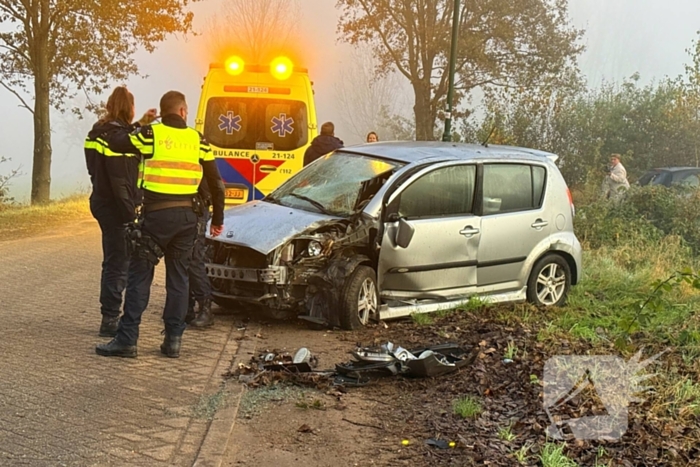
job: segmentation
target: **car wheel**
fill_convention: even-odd
[[[343,295],[341,299],[341,304],[340,323],[342,328],[348,330],[358,329],[368,324],[371,316],[378,314],[379,302],[376,283],[376,276],[374,270],[367,266],[358,266],[348,278],[343,289]]]
[[[569,265],[563,257],[555,254],[548,254],[537,261],[534,266],[527,283],[527,297],[528,301],[536,305],[551,306],[560,306],[564,304],[567,295],[571,286],[571,273]]]

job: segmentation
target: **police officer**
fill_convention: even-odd
[[[87,136],[84,147],[86,162],[92,185],[92,193],[90,197],[90,209],[93,216],[98,222],[102,235],[102,247],[103,255],[99,301],[100,299],[102,319],[98,334],[103,337],[112,337],[116,335],[122,301],[122,294],[126,284],[129,260],[124,239],[126,224],[134,221],[136,206],[141,201],[137,188],[137,177],[140,158],[138,152],[115,153],[107,147],[106,138],[115,133],[128,133],[134,129],[134,97],[125,87],[121,86],[114,89],[107,101],[105,114],[93,127]],[[142,124],[150,123],[157,112],[153,109],[144,115],[140,122]]]
[[[142,178],[140,184],[144,194],[143,208],[144,214],[139,230],[131,233],[138,241],[129,268],[123,316],[120,320],[116,336],[109,343],[96,346],[96,353],[105,356],[136,357],[140,319],[148,304],[155,266],[161,257],[165,256],[166,274],[166,301],[163,314],[165,338],[160,347],[161,353],[172,358],[179,358],[182,335],[186,326],[185,319],[189,289],[188,268],[196,234],[197,216],[195,212],[194,200],[203,175],[211,189],[213,201],[213,218],[209,233],[214,237],[220,235],[223,229],[224,188],[209,145],[197,131],[187,127],[186,120],[188,111],[185,96],[178,91],[168,91],[160,100],[162,123],[143,126],[130,135],[118,134],[107,142],[114,152],[140,152],[144,158]]]
[[[206,226],[210,218],[211,194],[206,179],[202,179],[198,192],[198,200],[201,204],[200,213],[197,225],[197,235],[189,268],[190,292],[186,323],[195,328],[204,328],[212,325],[214,321],[211,311],[212,293],[211,285],[205,268],[206,254]],[[195,313],[195,304],[198,304],[198,311]]]

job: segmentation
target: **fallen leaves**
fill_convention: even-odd
[[[375,418],[393,432],[412,440],[423,440],[410,446],[410,465],[418,467],[438,465],[459,466],[489,465],[493,467],[520,465],[514,454],[521,449],[528,455],[526,465],[536,465],[540,451],[548,440],[547,429],[551,423],[543,407],[543,382],[539,380],[543,373],[545,362],[559,351],[566,354],[587,355],[591,347],[573,339],[562,342],[562,347],[552,349],[535,339],[539,330],[530,322],[526,328],[498,323],[484,311],[481,315],[455,313],[444,319],[438,318],[430,325],[417,326],[410,322],[399,322],[373,336],[373,342],[395,342],[405,347],[412,344],[431,345],[443,343],[445,334],[450,335],[450,342],[479,351],[474,364],[456,373],[427,380],[391,380],[371,387],[353,390],[382,403],[374,407]],[[658,420],[648,408],[634,404],[630,407],[628,432],[618,441],[603,441],[575,440],[571,434],[567,435],[565,454],[580,465],[635,466],[663,466],[700,465],[700,428],[697,417],[688,425],[671,418]],[[453,414],[452,402],[467,395],[478,398],[484,409],[478,419],[462,419]],[[563,405],[556,414],[563,420],[606,413],[599,404],[576,403]],[[431,439],[457,439],[459,449],[445,451],[426,445],[423,441]],[[503,363],[503,353],[510,341],[522,351],[513,362]],[[515,438],[508,443],[498,438],[499,430],[510,425]],[[397,463],[401,463],[407,453],[392,449],[395,445],[388,442],[382,448],[395,453]]]

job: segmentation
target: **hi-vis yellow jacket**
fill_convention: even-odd
[[[206,178],[212,199],[212,225],[219,226],[223,225],[224,194],[224,186],[209,145],[201,134],[188,126],[179,115],[169,114],[162,117],[162,123],[146,125],[139,128],[130,134],[115,134],[108,142],[110,150],[117,152],[138,152],[142,157],[138,186],[143,190],[144,207],[164,201],[187,199],[196,194],[202,178]]]
[[[143,155],[143,159],[139,179],[139,187],[152,192],[165,194],[182,195],[196,194],[203,174],[200,161],[213,161],[214,159],[209,146],[195,129],[187,128],[178,128],[161,124],[151,124],[143,127],[130,135],[131,144]]]

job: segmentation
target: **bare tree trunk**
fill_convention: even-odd
[[[416,141],[431,141],[435,140],[435,116],[431,109],[430,100],[431,94],[430,83],[426,84],[421,82],[413,84],[415,99],[414,111],[416,127]]]
[[[48,55],[43,51],[38,51],[35,78],[34,127],[34,146],[31,199],[31,204],[44,204],[50,202],[51,164],[52,149],[51,144],[50,119],[50,85]]]

